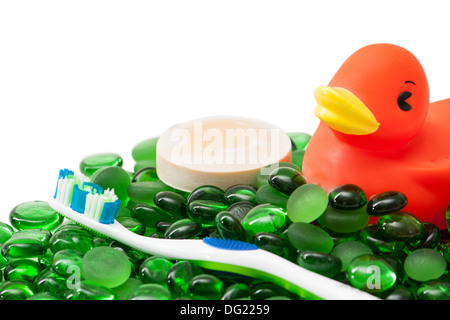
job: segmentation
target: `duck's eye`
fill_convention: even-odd
[[[405,92],[400,93],[397,100],[398,105],[400,109],[404,111],[408,111],[412,109],[412,107],[406,100],[412,96],[412,93],[408,91],[403,91]]]

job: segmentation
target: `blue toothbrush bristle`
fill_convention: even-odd
[[[228,239],[224,239],[211,237],[204,237],[203,242],[214,247],[222,249],[233,250],[255,250],[259,248],[256,245],[249,243],[241,241]]]

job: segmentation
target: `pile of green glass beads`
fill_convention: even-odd
[[[303,133],[290,133],[293,150],[293,163],[282,163],[269,175],[257,174],[255,185],[236,185],[225,190],[209,185],[201,186],[189,193],[173,189],[159,180],[156,170],[156,138],[146,140],[133,148],[132,155],[136,163],[132,173],[122,168],[122,158],[116,154],[98,154],[82,159],[79,170],[103,188],[113,188],[122,203],[116,220],[135,233],[146,236],[173,239],[194,239],[208,236],[249,242],[310,270],[371,293],[383,299],[398,300],[411,300],[415,299],[436,300],[450,299],[450,240],[447,234],[430,223],[420,221],[414,216],[402,210],[408,201],[401,192],[389,191],[368,199],[363,190],[354,185],[342,185],[328,194],[319,186],[307,183],[302,176],[302,158],[310,137]],[[0,300],[168,300],[172,299],[217,300],[254,300],[273,299],[296,300],[301,298],[276,283],[203,269],[193,262],[149,255],[67,221],[44,201],[24,202],[11,210],[9,223],[0,223],[1,269]]]

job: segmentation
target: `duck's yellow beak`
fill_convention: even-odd
[[[365,135],[373,133],[378,130],[379,124],[371,111],[367,108],[363,102],[350,91],[346,89],[337,87],[319,86],[315,91],[315,97],[317,105],[314,111],[315,115],[321,120],[328,124],[332,129],[346,134],[361,135]]]

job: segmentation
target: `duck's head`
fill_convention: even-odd
[[[317,103],[315,114],[330,127],[338,138],[352,145],[373,150],[390,150],[400,148],[419,132],[427,115],[429,103],[429,92],[427,79],[424,71],[419,61],[408,51],[398,46],[389,44],[376,44],[364,47],[356,52],[347,59],[327,86],[318,87],[315,91],[315,96]]]

